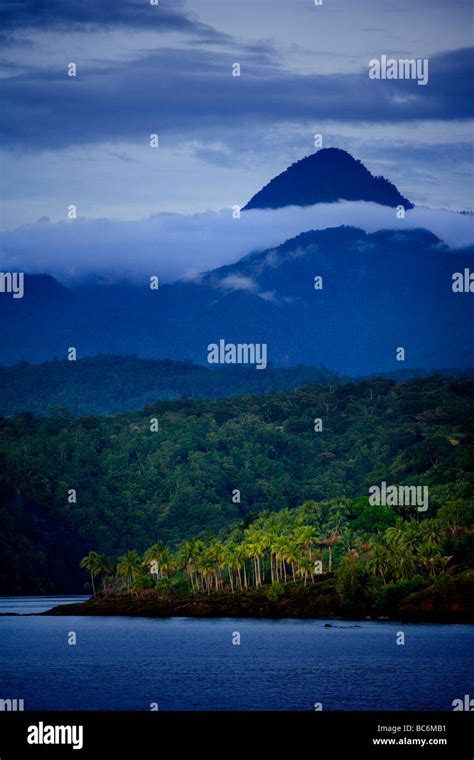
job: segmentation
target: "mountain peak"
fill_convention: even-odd
[[[339,200],[358,201],[369,201],[391,207],[402,205],[407,209],[413,208],[413,204],[401,195],[395,186],[383,177],[374,177],[363,163],[344,150],[336,148],[326,148],[299,160],[273,179],[248,202],[244,210],[269,208],[274,209],[292,205],[297,206],[307,206],[319,203],[331,203]]]

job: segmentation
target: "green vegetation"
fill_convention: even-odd
[[[240,594],[260,589],[268,600],[275,601],[285,595],[291,586],[303,588],[329,577],[335,566],[334,581],[329,588],[335,598],[335,608],[347,613],[364,615],[369,613],[395,615],[403,601],[411,594],[431,586],[447,598],[456,586],[452,575],[461,570],[459,551],[472,532],[464,523],[473,521],[474,509],[463,509],[458,505],[440,509],[437,518],[403,520],[398,516],[392,526],[371,536],[352,529],[350,519],[350,504],[346,499],[333,502],[307,503],[292,510],[285,509],[256,519],[246,528],[234,528],[223,542],[217,538],[186,540],[173,551],[161,541],[154,543],[141,556],[134,550],[127,552],[115,562],[109,562],[93,551],[80,562],[91,574],[93,594],[95,598],[95,581],[99,578],[102,594],[113,597],[125,593],[137,598],[150,598],[149,590],[153,590],[157,599],[169,600],[204,595]]]
[[[256,372],[254,367],[207,367],[184,361],[145,359],[132,356],[99,355],[73,361],[63,360],[48,361],[36,365],[23,362],[13,366],[0,367],[0,415],[8,416],[28,411],[42,416],[55,408],[63,408],[75,416],[90,414],[109,415],[141,408],[146,404],[158,400],[178,399],[183,396],[194,398],[201,397],[219,397],[253,393],[263,393],[275,390],[292,390],[311,383],[332,379],[334,375],[323,367],[298,366],[289,368],[275,368],[270,365],[264,372]]]
[[[78,592],[84,588],[84,571],[79,569],[79,560],[92,549],[105,556],[122,558],[112,573],[103,569],[99,574],[108,592],[123,587],[133,591],[155,581],[141,564],[150,559],[150,545],[162,547],[167,561],[160,554],[158,583],[212,596],[217,592],[240,592],[240,585],[276,593],[281,584],[314,587],[314,559],[322,560],[324,573],[334,572],[337,592],[348,608],[373,603],[388,585],[422,579],[424,583],[473,567],[472,509],[474,492],[474,382],[434,377],[398,383],[381,379],[352,384],[319,384],[293,392],[228,398],[164,401],[148,405],[144,410],[105,418],[89,415],[76,419],[61,409],[44,418],[27,413],[0,420],[0,524],[0,588],[2,593]],[[369,506],[368,488],[381,482],[429,486],[429,511],[421,514],[413,507]],[[183,543],[191,540],[197,553],[187,568],[182,564]],[[314,418],[323,418],[323,432],[314,432]],[[149,430],[152,419],[159,420],[158,432]],[[67,498],[74,488],[76,501]]]

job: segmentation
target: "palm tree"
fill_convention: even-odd
[[[206,589],[208,596],[211,592],[212,588],[212,581],[215,571],[215,558],[213,552],[206,546],[199,559],[199,568],[201,573],[203,585]]]
[[[118,558],[117,571],[120,575],[126,576],[128,593],[130,593],[130,589],[132,585],[134,578],[139,571],[141,566],[141,560],[139,554],[134,550],[130,550],[124,555]]]
[[[419,558],[423,567],[427,570],[429,576],[433,578],[436,574],[436,568],[439,567],[442,574],[444,574],[447,566],[452,558],[452,556],[443,556],[434,548],[427,543],[420,547],[419,554]]]
[[[296,576],[295,567],[300,555],[299,555],[297,543],[291,539],[287,542],[284,556],[284,560],[291,566],[293,581],[296,582]]]
[[[294,539],[297,545],[302,549],[303,553],[309,552],[309,557],[311,560],[311,548],[315,540],[316,534],[315,530],[312,526],[304,525],[296,527],[293,533]]]
[[[223,586],[222,575],[222,571],[226,565],[225,547],[221,542],[216,539],[214,539],[209,547],[209,551],[213,561],[214,567],[213,571],[216,591],[217,591]]]
[[[359,554],[359,551],[364,551],[368,552],[369,548],[367,544],[365,544],[365,550],[364,547],[364,543],[359,539],[354,541],[354,534],[352,530],[346,526],[342,526],[339,532],[340,534],[340,543],[343,553],[346,553],[355,548]]]
[[[413,576],[416,566],[415,556],[410,549],[403,543],[401,543],[396,553],[396,566],[397,570],[395,572],[396,577],[402,580],[406,580]]]
[[[421,525],[421,529],[423,536],[424,540],[429,547],[433,548],[437,548],[441,545],[443,538],[440,527],[439,522],[435,519],[425,519]]]
[[[312,559],[308,556],[303,556],[299,558],[297,572],[298,575],[304,577],[304,585],[306,588],[308,576],[311,576],[312,583],[314,581],[313,568],[314,563]]]
[[[269,551],[270,567],[271,583],[274,583],[277,577],[276,557],[274,553],[274,545],[278,535],[275,527],[271,527],[266,534],[266,540]]]
[[[232,594],[234,593],[234,573],[236,574],[237,584],[239,581],[239,576],[236,572],[240,571],[241,561],[239,553],[236,544],[229,542],[224,548],[224,557],[225,565],[227,568]],[[241,580],[240,585],[241,587]]]
[[[413,556],[416,556],[419,547],[422,540],[422,535],[419,524],[415,522],[411,522],[406,525],[401,538],[400,543],[404,547],[411,552]]]
[[[198,587],[198,579],[196,569],[199,556],[203,549],[203,542],[200,540],[187,540],[182,543],[178,555],[180,561],[184,564],[185,572],[190,579],[191,585],[191,589],[194,594]]]
[[[167,577],[174,572],[177,566],[178,560],[166,546],[162,554],[159,566],[161,577]]]
[[[256,541],[250,539],[245,543],[246,555],[247,558],[252,560],[253,575],[255,588],[259,586],[259,579],[257,567],[257,560],[259,547]]]
[[[276,577],[277,581],[284,580],[286,584],[287,578],[285,559],[287,548],[287,539],[282,534],[277,534],[271,546],[271,550],[275,556]]]
[[[97,567],[98,567],[99,554],[94,551],[90,551],[80,562],[80,567],[89,571],[90,575],[94,599],[96,596],[95,581],[95,577],[98,573]]]
[[[259,550],[258,555],[261,566],[261,571],[260,580],[261,584],[265,582],[265,551],[269,548],[270,544],[269,536],[265,530],[261,530],[258,535],[257,542]],[[259,569],[259,575],[260,573],[260,567]]]
[[[387,582],[387,577],[390,567],[390,562],[386,547],[381,543],[377,543],[376,542],[368,556],[368,567],[371,573],[375,576],[381,576],[385,586]]]
[[[264,533],[252,527],[245,530],[245,544],[248,558],[252,560],[255,587],[258,587],[262,585],[262,575],[260,559],[264,557],[264,552],[267,545],[267,540]]]
[[[98,554],[96,559],[95,566],[95,574],[102,576],[102,587],[105,588],[104,584],[106,575],[110,574],[111,569],[111,565],[109,560],[106,555],[102,554]]]
[[[237,560],[238,564],[237,566],[238,570],[237,570],[240,583],[240,587],[242,590],[242,580],[240,571],[241,567],[243,571],[243,576],[244,586],[246,590],[248,588],[248,584],[246,564],[247,552],[245,544],[242,543],[237,546],[236,554],[237,552]]]
[[[394,549],[398,547],[403,540],[405,533],[405,526],[402,518],[398,517],[396,520],[395,525],[386,529],[384,536],[388,546]]]
[[[341,539],[340,535],[336,531],[332,530],[327,532],[322,536],[318,538],[318,543],[324,546],[328,549],[328,572],[331,573],[332,571],[332,549],[335,544]]]

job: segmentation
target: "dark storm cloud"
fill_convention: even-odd
[[[195,48],[191,50],[162,49],[144,54],[140,59],[101,67],[93,67],[79,61],[77,78],[67,77],[66,66],[61,70],[33,70],[2,80],[5,115],[0,133],[4,144],[38,149],[115,140],[144,140],[150,132],[192,133],[197,138],[201,131],[225,129],[226,124],[235,127],[323,119],[345,122],[370,122],[391,123],[438,119],[457,120],[474,116],[474,101],[472,89],[473,49],[463,49],[439,54],[431,58],[429,84],[421,87],[414,80],[371,80],[368,76],[368,68],[353,74],[305,75],[284,71],[272,62],[271,50],[263,47],[261,54],[246,49],[225,53]],[[242,67],[241,78],[230,76],[233,61],[239,61]]]
[[[161,0],[159,6],[151,6],[148,0],[74,0],[0,0],[0,28],[5,37],[7,32],[14,34],[23,30],[48,30],[87,31],[94,28],[104,28],[118,26],[149,29],[158,28],[162,30],[198,33],[210,39],[224,38],[210,27],[197,21],[183,11],[184,0]]]

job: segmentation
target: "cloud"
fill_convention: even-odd
[[[249,277],[232,274],[216,281],[216,285],[220,288],[229,291],[234,291],[241,290],[249,292],[255,292],[258,288],[258,286],[253,279]]]
[[[34,69],[2,80],[5,117],[0,134],[5,146],[38,149],[124,140],[144,141],[150,132],[197,137],[210,130],[223,132],[238,125],[245,131],[256,125],[300,122],[327,119],[344,122],[402,123],[414,120],[458,120],[472,117],[474,113],[472,78],[474,48],[453,51],[430,57],[430,83],[423,88],[410,80],[370,80],[367,68],[351,74],[304,75],[283,70],[269,48],[249,49],[232,46],[226,52],[195,47],[180,50],[169,47],[145,53],[135,60],[99,66],[85,63],[79,65],[77,78],[67,76],[65,69]],[[231,77],[231,67],[234,60],[241,62],[241,77]]]
[[[17,33],[23,30],[30,32],[37,30],[81,31],[87,33],[96,28],[107,28],[121,26],[128,28],[156,28],[166,31],[177,31],[203,35],[208,39],[223,39],[225,35],[220,35],[209,26],[200,22],[184,11],[185,0],[160,0],[159,6],[152,6],[148,0],[48,0],[44,3],[39,0],[0,0],[0,27],[3,32]]]
[[[162,282],[170,282],[185,277],[196,277],[196,271],[205,271],[236,262],[253,251],[270,249],[304,231],[347,225],[362,228],[368,233],[383,229],[399,229],[427,228],[451,247],[463,247],[474,243],[474,217],[441,210],[418,207],[408,212],[405,220],[397,220],[393,209],[366,202],[341,202],[301,208],[291,207],[274,210],[255,210],[243,212],[240,219],[233,219],[231,210],[190,215],[162,214],[138,221],[78,220],[54,223],[45,220],[0,234],[0,266],[3,271],[22,271],[30,273],[50,273],[62,281],[72,283],[93,279],[142,281],[156,274]],[[224,286],[251,288],[252,284],[243,280],[226,278]],[[266,265],[272,265],[270,255]]]

